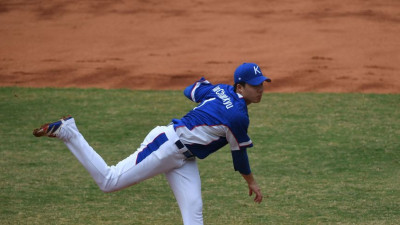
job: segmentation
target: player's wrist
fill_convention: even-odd
[[[256,183],[254,178],[252,174],[253,173],[247,174],[249,175],[242,174],[243,177],[249,185],[254,184],[252,183]]]

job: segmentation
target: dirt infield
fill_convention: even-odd
[[[338,0],[267,1],[261,0],[223,0],[219,1],[201,0],[184,1],[178,0],[161,1],[153,0],[59,0],[47,1],[31,0],[0,1],[0,86],[47,87],[90,87],[144,89],[181,89],[203,75],[213,83],[231,83],[233,71],[241,62],[254,62],[259,64],[265,73],[273,80],[267,91],[275,92],[351,92],[374,93],[400,93],[400,0]]]

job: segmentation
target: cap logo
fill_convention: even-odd
[[[259,71],[259,67],[257,66],[253,66],[254,72],[256,76],[259,72],[260,74],[262,73]]]

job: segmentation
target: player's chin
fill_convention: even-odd
[[[251,102],[255,103],[257,103],[261,102],[261,97],[257,98],[256,98]]]
[[[260,97],[258,97],[254,98],[253,103],[259,103],[261,101],[262,97],[261,95]]]

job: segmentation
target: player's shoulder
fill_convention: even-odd
[[[210,92],[211,90],[214,94],[222,96],[225,95],[230,97],[234,97],[236,99],[237,94],[234,91],[234,90],[233,86],[226,84],[215,84],[210,86]]]
[[[213,84],[207,80],[203,78],[197,83],[195,89],[197,89],[198,93],[201,93],[204,98],[202,100],[207,99],[215,97],[226,98],[227,96],[230,97],[234,96],[233,86],[226,84]]]

